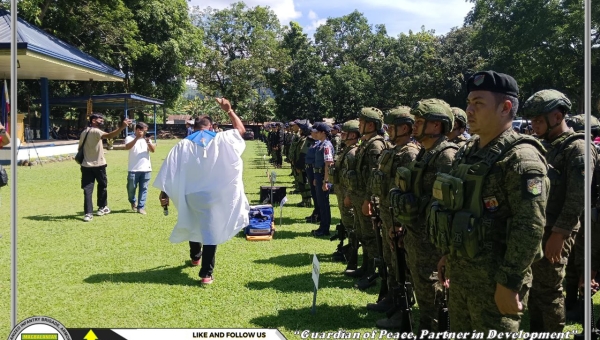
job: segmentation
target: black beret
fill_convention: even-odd
[[[469,93],[473,91],[488,91],[497,93],[501,93],[518,98],[519,89],[516,81],[512,76],[494,71],[482,71],[476,73],[469,78],[467,82],[467,92]]]

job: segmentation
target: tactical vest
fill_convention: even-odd
[[[347,154],[353,149],[358,147],[356,144],[349,147],[344,148],[340,154],[336,157],[333,165],[329,167],[329,179],[332,184],[340,184],[341,178],[342,165]],[[344,183],[341,184],[344,185]]]
[[[505,221],[494,221],[494,213],[484,210],[484,201],[482,194],[485,178],[499,159],[516,145],[526,143],[533,145],[544,155],[545,150],[538,140],[528,135],[509,134],[496,145],[487,149],[482,156],[482,160],[473,164],[464,164],[463,157],[471,152],[474,144],[473,140],[469,141],[456,155],[453,169],[450,174],[439,173],[434,184],[433,193],[434,201],[430,204],[427,214],[427,226],[430,240],[440,251],[461,257],[475,258],[483,249],[491,249],[494,241],[485,237],[491,228],[506,227]]]
[[[367,159],[367,153],[370,153],[376,150],[370,150],[372,145],[376,142],[383,143],[384,146],[383,151],[390,147],[389,143],[385,142],[382,136],[377,135],[367,141],[366,141],[364,146],[360,146],[359,150],[357,150],[356,161],[356,168],[354,172],[349,171],[348,176],[356,176],[356,180],[351,181],[357,186],[349,189],[357,192],[362,191],[366,191],[369,178],[372,170],[368,168],[368,164],[364,164]]]
[[[546,159],[549,166],[548,175],[551,185],[546,210],[546,215],[547,225],[551,225],[555,220],[564,205],[565,201],[567,188],[564,184],[567,180],[566,175],[566,169],[569,165],[566,162],[563,152],[573,141],[585,139],[585,134],[579,133],[575,133],[568,136],[561,137],[549,143],[548,151],[546,155]],[[570,164],[573,165],[581,165],[585,170],[585,159],[572,160],[575,162],[579,162],[579,164]]]
[[[446,140],[427,152],[423,147],[417,157],[417,159],[406,166],[397,168],[395,179],[397,189],[393,189],[390,193],[390,198],[394,211],[394,215],[397,221],[405,226],[409,229],[416,227],[419,223],[419,216],[422,216],[431,198],[431,193],[424,192],[423,185],[423,176],[428,167],[432,166],[438,155],[448,149],[459,149],[455,144]]]
[[[468,140],[468,139],[463,136],[464,135],[459,135],[451,141],[452,143],[456,144],[459,148],[466,144]]]
[[[394,160],[406,152],[411,148],[418,150],[420,148],[415,144],[410,142],[403,146],[396,152],[395,148],[384,150],[380,157],[378,164],[379,164],[378,169],[373,171],[370,180],[369,186],[373,194],[381,198],[387,198],[389,192],[394,186],[395,171],[394,170]]]
[[[356,152],[358,148],[357,144],[347,148],[348,150],[340,164],[340,181],[343,187],[347,189],[350,189],[358,186],[357,181],[358,177],[356,176],[349,175],[349,172],[355,172],[356,164]]]
[[[297,159],[298,151],[298,144],[302,141],[301,137],[297,134],[293,134],[289,150],[288,158],[289,158],[291,163],[294,164]]]

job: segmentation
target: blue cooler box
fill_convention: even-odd
[[[245,229],[245,234],[248,236],[258,236],[271,235],[273,234],[274,224],[273,218],[274,214],[274,208],[269,204],[264,205],[250,206],[249,217],[249,225]]]

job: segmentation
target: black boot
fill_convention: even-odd
[[[376,303],[370,303],[366,305],[367,310],[369,310],[381,313],[385,313],[392,309],[394,307],[394,303],[393,294],[392,290],[390,289],[387,294],[383,299]]]
[[[368,263],[368,258],[363,249],[362,262],[361,267],[357,269],[356,270],[357,262],[358,261],[354,262],[354,269],[351,268],[351,264],[349,261],[347,268],[344,273],[347,276],[354,277],[358,278],[363,276],[365,273],[367,269]]]

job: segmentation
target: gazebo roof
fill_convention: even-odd
[[[122,81],[125,75],[121,72],[40,29],[18,17],[17,34],[17,50],[18,67],[17,74],[19,79],[32,79],[47,78],[52,80],[101,81]],[[9,11],[0,8],[0,76],[10,77],[11,16]]]
[[[143,108],[152,105],[163,105],[165,101],[158,99],[152,98],[136,94],[128,93],[123,93],[119,94],[114,94],[94,95],[90,97],[65,97],[49,98],[49,106],[57,106],[77,108],[86,108],[88,101],[91,97],[92,101],[93,109],[125,109],[126,105],[128,110],[134,110]],[[40,100],[35,100],[34,103],[40,103]]]

